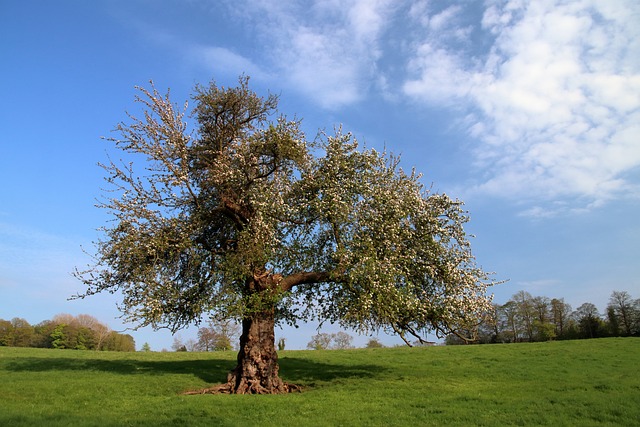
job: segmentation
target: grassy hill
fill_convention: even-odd
[[[362,349],[339,351],[285,351],[280,353],[281,375],[285,380],[305,387],[304,393],[276,396],[180,395],[183,391],[201,388],[223,381],[234,364],[235,353],[121,353],[0,347],[0,426],[36,425],[113,426],[140,425],[277,426],[324,425],[331,426],[514,425],[614,425],[631,426],[640,424],[640,338],[613,338],[609,339],[523,344],[419,348]]]

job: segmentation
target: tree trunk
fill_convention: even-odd
[[[278,375],[279,370],[277,353],[275,347],[275,321],[274,308],[272,307],[252,314],[244,319],[242,323],[242,334],[240,338],[240,348],[237,358],[237,367],[228,374],[227,383],[206,389],[186,392],[184,394],[226,393],[231,394],[277,394],[301,391],[300,387],[294,384],[288,384],[283,382]],[[302,272],[283,278],[278,275],[265,274],[255,275],[247,280],[247,289],[252,290],[258,289],[263,291],[278,288],[282,291],[286,291],[299,284],[312,283],[328,280],[330,274],[326,272]]]
[[[279,370],[277,353],[275,349],[274,313],[273,310],[256,314],[243,320],[243,329],[240,341],[240,348],[237,358],[237,367],[228,374],[227,383],[206,389],[186,392],[183,394],[279,394],[300,391],[300,386],[284,383],[278,375]]]
[[[240,339],[240,348],[237,358],[237,367],[229,374],[228,383],[232,388],[231,392],[239,394],[276,394],[289,392],[289,387],[278,376],[279,367],[277,353],[275,347],[275,337],[274,328],[275,324],[273,310],[267,312],[257,313],[243,320],[243,330]]]

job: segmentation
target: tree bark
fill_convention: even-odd
[[[238,353],[236,368],[229,374],[228,382],[232,389],[231,393],[244,394],[272,394],[287,393],[290,389],[278,376],[279,369],[277,353],[275,347],[275,335],[274,330],[275,324],[273,310],[257,313],[243,320],[243,330],[240,339],[240,349]]]
[[[240,349],[237,356],[237,367],[228,374],[227,383],[206,389],[186,392],[185,394],[279,394],[300,391],[300,386],[284,383],[278,375],[279,370],[278,359],[275,344],[275,309],[271,307],[248,315],[242,322],[242,334],[240,338]],[[265,292],[279,287],[281,291],[286,291],[300,284],[313,283],[329,280],[330,274],[326,272],[303,272],[284,277],[268,273],[256,274],[247,280],[247,289],[251,291]]]
[[[275,324],[274,307],[253,314],[243,319],[242,330],[236,368],[229,374],[228,381],[225,386],[229,388],[229,393],[238,394],[277,394],[300,391],[300,387],[293,384],[284,383],[278,375],[279,370],[278,357],[275,346]],[[279,287],[281,291],[287,291],[300,284],[313,283],[329,280],[330,274],[326,272],[301,272],[285,277],[268,273],[256,274],[248,282],[248,289],[259,289],[265,291]]]
[[[279,369],[277,353],[275,347],[275,322],[273,309],[254,314],[243,320],[243,329],[240,341],[240,348],[237,358],[237,367],[229,373],[227,383],[214,387],[201,390],[185,392],[186,394],[279,394],[300,391],[300,387],[293,384],[284,383],[278,375]]]

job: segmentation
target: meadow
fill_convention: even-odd
[[[271,396],[183,395],[184,391],[202,388],[224,381],[227,371],[234,366],[235,352],[192,353],[106,352],[0,347],[0,426],[68,425],[81,426],[177,426],[181,425],[236,426],[363,426],[474,425],[631,426],[640,424],[640,338],[609,338],[603,339],[522,344],[409,348],[397,348],[280,352],[281,375],[285,381],[303,386],[303,393]]]

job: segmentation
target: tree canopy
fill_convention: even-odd
[[[249,78],[242,76],[237,87],[197,86],[193,98],[195,105],[189,116],[187,104],[180,108],[154,88],[139,90],[144,114],[116,127],[120,137],[109,139],[133,161],[111,161],[103,165],[113,191],[100,205],[113,215],[114,221],[103,229],[104,236],[96,245],[95,264],[76,274],[88,287],[82,297],[104,291],[123,293],[122,310],[131,322],[175,331],[205,317],[243,319],[242,348],[252,336],[249,330],[253,321],[294,322],[317,318],[361,331],[383,330],[420,337],[425,330],[444,334],[471,330],[492,306],[486,292],[491,283],[486,273],[475,264],[464,225],[469,220],[461,202],[423,187],[418,173],[403,171],[398,157],[362,147],[352,135],[337,128],[332,135],[322,132],[310,141],[300,128],[300,122],[277,114],[277,96],[260,97],[248,87]],[[195,125],[187,124],[187,117],[194,119]]]

